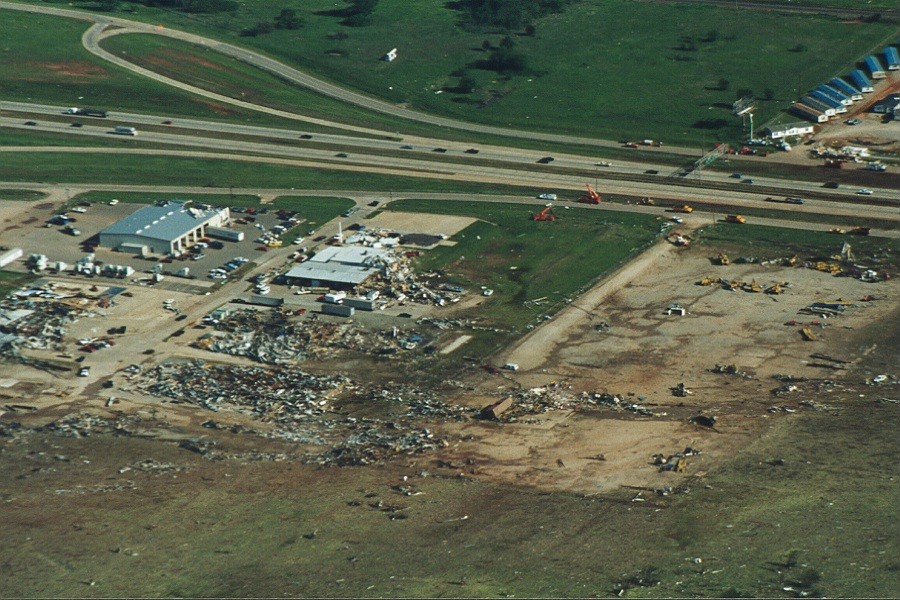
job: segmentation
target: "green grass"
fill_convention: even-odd
[[[34,201],[41,200],[47,196],[42,192],[31,190],[9,189],[0,189],[0,201]]]
[[[295,211],[306,221],[286,232],[282,237],[285,244],[289,244],[309,230],[312,225],[317,227],[333,219],[355,205],[354,201],[348,198],[323,197],[311,196],[279,196],[271,205],[277,208]]]
[[[307,25],[296,31],[281,30],[254,38],[240,37],[239,32],[261,20],[271,20],[278,11],[269,2],[245,2],[235,14],[187,15],[140,7],[125,16],[193,31],[249,46],[307,70],[381,98],[429,112],[490,124],[535,130],[608,137],[653,138],[670,142],[707,144],[739,137],[741,124],[729,112],[737,89],[750,88],[758,95],[771,88],[774,100],[760,102],[756,121],[765,122],[814,85],[851,67],[854,61],[898,33],[895,25],[847,23],[814,16],[647,3],[584,1],[538,21],[536,37],[513,35],[517,48],[530,60],[531,73],[507,78],[474,68],[466,70],[479,83],[475,93],[467,95],[445,91],[458,83],[457,71],[484,58],[480,43],[486,38],[497,44],[501,35],[460,30],[457,12],[425,0],[380,2],[367,27],[350,28],[340,25],[337,18],[315,13],[335,7],[331,0],[285,0],[277,8],[295,8]],[[388,45],[400,48],[400,58],[392,64],[378,61]],[[684,36],[692,38],[698,50],[690,52],[676,49]],[[497,92],[503,98],[481,108],[480,100]],[[729,80],[728,90],[714,90],[720,78]],[[699,41],[714,29],[718,35],[714,42]],[[416,28],[396,28],[396,22],[416,22]],[[800,44],[805,51],[789,51]],[[563,48],[566,60],[557,60]]]
[[[232,160],[177,157],[53,152],[4,154],[0,167],[0,180],[142,185],[140,184],[200,186],[226,189],[233,187],[317,189],[360,189],[389,192],[425,192],[495,193],[532,195],[541,190],[535,188],[450,181],[446,180],[335,171],[324,168],[307,168]]]
[[[11,292],[25,284],[37,278],[30,274],[0,270],[0,298],[4,298]]]
[[[456,245],[439,247],[426,253],[418,260],[417,272],[442,271],[450,281],[467,287],[470,294],[480,294],[481,285],[493,289],[496,293],[477,311],[477,316],[486,318],[493,326],[520,333],[540,315],[554,312],[612,269],[648,246],[658,236],[660,220],[653,216],[582,209],[556,210],[559,217],[555,222],[534,222],[529,216],[540,207],[495,203],[457,202],[436,204],[432,201],[403,200],[390,203],[389,210],[470,216],[480,220],[450,238]],[[528,309],[522,303],[539,298],[547,298],[547,304],[540,308]],[[491,340],[495,343],[508,336],[491,334]],[[471,346],[467,344],[467,353],[471,353]]]
[[[893,425],[900,416],[898,407],[865,400],[828,400],[844,410],[811,412],[775,419],[761,437],[733,457],[723,456],[723,467],[687,484],[691,492],[633,504],[634,489],[590,497],[473,480],[436,467],[425,457],[382,468],[323,469],[273,462],[208,461],[164,442],[124,436],[59,437],[23,436],[1,455],[0,488],[9,499],[0,528],[8,542],[1,547],[0,594],[5,597],[287,597],[613,597],[622,583],[650,573],[647,587],[630,587],[622,597],[789,597],[782,588],[798,580],[817,580],[810,588],[827,597],[892,597],[897,589],[900,549],[890,524],[898,517],[897,479],[900,449]],[[178,474],[117,473],[122,467],[148,458],[189,468]],[[136,490],[56,494],[51,491],[111,484],[133,480]],[[369,503],[406,506],[407,519],[395,521]],[[390,489],[405,473],[420,496],[406,497]],[[41,455],[52,444],[54,455],[84,457],[77,464]],[[412,473],[427,467],[433,476],[418,479]],[[783,467],[769,464],[780,457]]]
[[[7,100],[54,103],[70,106],[90,106],[112,110],[128,110],[138,112],[162,113],[172,116],[194,116],[212,119],[227,117],[231,120],[254,124],[267,124],[283,126],[296,126],[296,122],[230,106],[224,106],[149,80],[101,60],[88,52],[81,46],[81,36],[90,24],[76,20],[0,9],[0,37],[3,41],[0,51],[0,96]]]
[[[865,257],[875,257],[889,264],[893,264],[900,260],[900,240],[860,236],[842,236],[820,231],[812,231],[747,224],[720,223],[697,231],[695,235],[699,244],[734,247],[746,255],[755,256],[762,260],[783,257],[797,254],[803,258],[826,257],[839,254],[844,243],[849,243],[858,259]]]
[[[186,194],[155,192],[125,192],[91,191],[76,195],[71,200],[72,204],[81,201],[96,203],[108,203],[112,198],[124,203],[149,204],[161,200],[192,200],[218,206],[230,206],[255,207],[260,205],[259,196],[251,195],[214,193],[204,194]]]

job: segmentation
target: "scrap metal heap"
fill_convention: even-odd
[[[215,334],[206,334],[191,345],[212,352],[246,357],[265,364],[282,364],[310,359],[319,359],[333,355],[335,350],[348,350],[384,356],[397,354],[404,350],[412,350],[426,339],[415,331],[397,328],[381,331],[371,331],[361,328],[350,322],[336,323],[311,317],[295,318],[290,315],[290,311],[259,311],[251,309],[240,309],[214,321]]]
[[[79,295],[54,291],[52,284],[39,287],[24,288],[14,292],[0,302],[0,353],[7,356],[17,356],[20,349],[35,349],[61,351],[68,326],[81,318],[97,316],[93,309],[98,304],[95,298],[86,298]]]

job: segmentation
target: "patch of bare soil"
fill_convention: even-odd
[[[677,251],[665,246],[657,246],[578,300],[515,347],[505,359],[519,364],[521,370],[494,381],[493,386],[513,390],[564,382],[573,394],[606,392],[651,409],[655,416],[634,416],[594,407],[578,412],[545,414],[510,424],[476,423],[463,426],[464,441],[454,448],[461,468],[474,475],[549,489],[601,492],[624,486],[654,489],[702,474],[732,457],[772,421],[796,411],[813,410],[826,394],[839,389],[844,366],[852,365],[865,349],[864,328],[888,319],[900,296],[896,281],[869,283],[803,268],[746,264],[714,266],[704,250]],[[697,285],[705,276],[766,286],[788,283],[785,293],[778,295]],[[685,475],[661,471],[650,463],[654,454],[672,455],[689,447],[703,451],[688,459]],[[849,304],[843,315],[830,319],[798,312],[814,302],[834,303],[843,301]],[[801,379],[798,389],[774,393],[785,386],[781,374]],[[714,427],[703,427],[690,421],[700,414],[718,419]],[[675,302],[688,311],[684,316],[664,314],[667,307]],[[817,340],[805,341],[800,329],[809,325]],[[683,382],[690,394],[676,397],[672,388]],[[716,365],[734,366],[735,375],[715,372]],[[822,356],[849,362],[825,361]],[[870,294],[878,300],[862,302]]]
[[[88,82],[106,78],[108,76],[106,71],[103,67],[86,62],[75,61],[55,62],[55,63],[31,61],[26,64],[19,79],[31,81],[55,80],[63,78],[79,82]]]

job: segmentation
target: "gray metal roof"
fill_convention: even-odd
[[[102,230],[99,234],[137,235],[147,238],[163,240],[171,242],[185,235],[214,217],[218,211],[211,209],[205,210],[194,208],[185,208],[185,202],[175,200],[143,207],[106,228]]]
[[[380,270],[375,268],[368,268],[332,262],[325,263],[309,261],[292,268],[284,275],[288,278],[298,278],[357,285],[361,283]]]

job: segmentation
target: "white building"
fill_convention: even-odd
[[[307,261],[290,269],[285,276],[289,283],[314,287],[326,287],[339,290],[353,289],[394,262],[394,258],[384,249],[359,246],[331,246],[317,253]]]
[[[161,201],[153,205],[143,207],[101,231],[99,235],[101,245],[106,247],[136,251],[142,247],[148,248],[151,252],[159,254],[179,254],[205,236],[207,227],[219,227],[230,221],[230,212],[228,208],[196,208],[183,201]]]
[[[770,139],[781,139],[789,137],[798,137],[814,133],[814,125],[804,122],[793,122],[780,125],[771,126],[766,129],[766,133]]]

